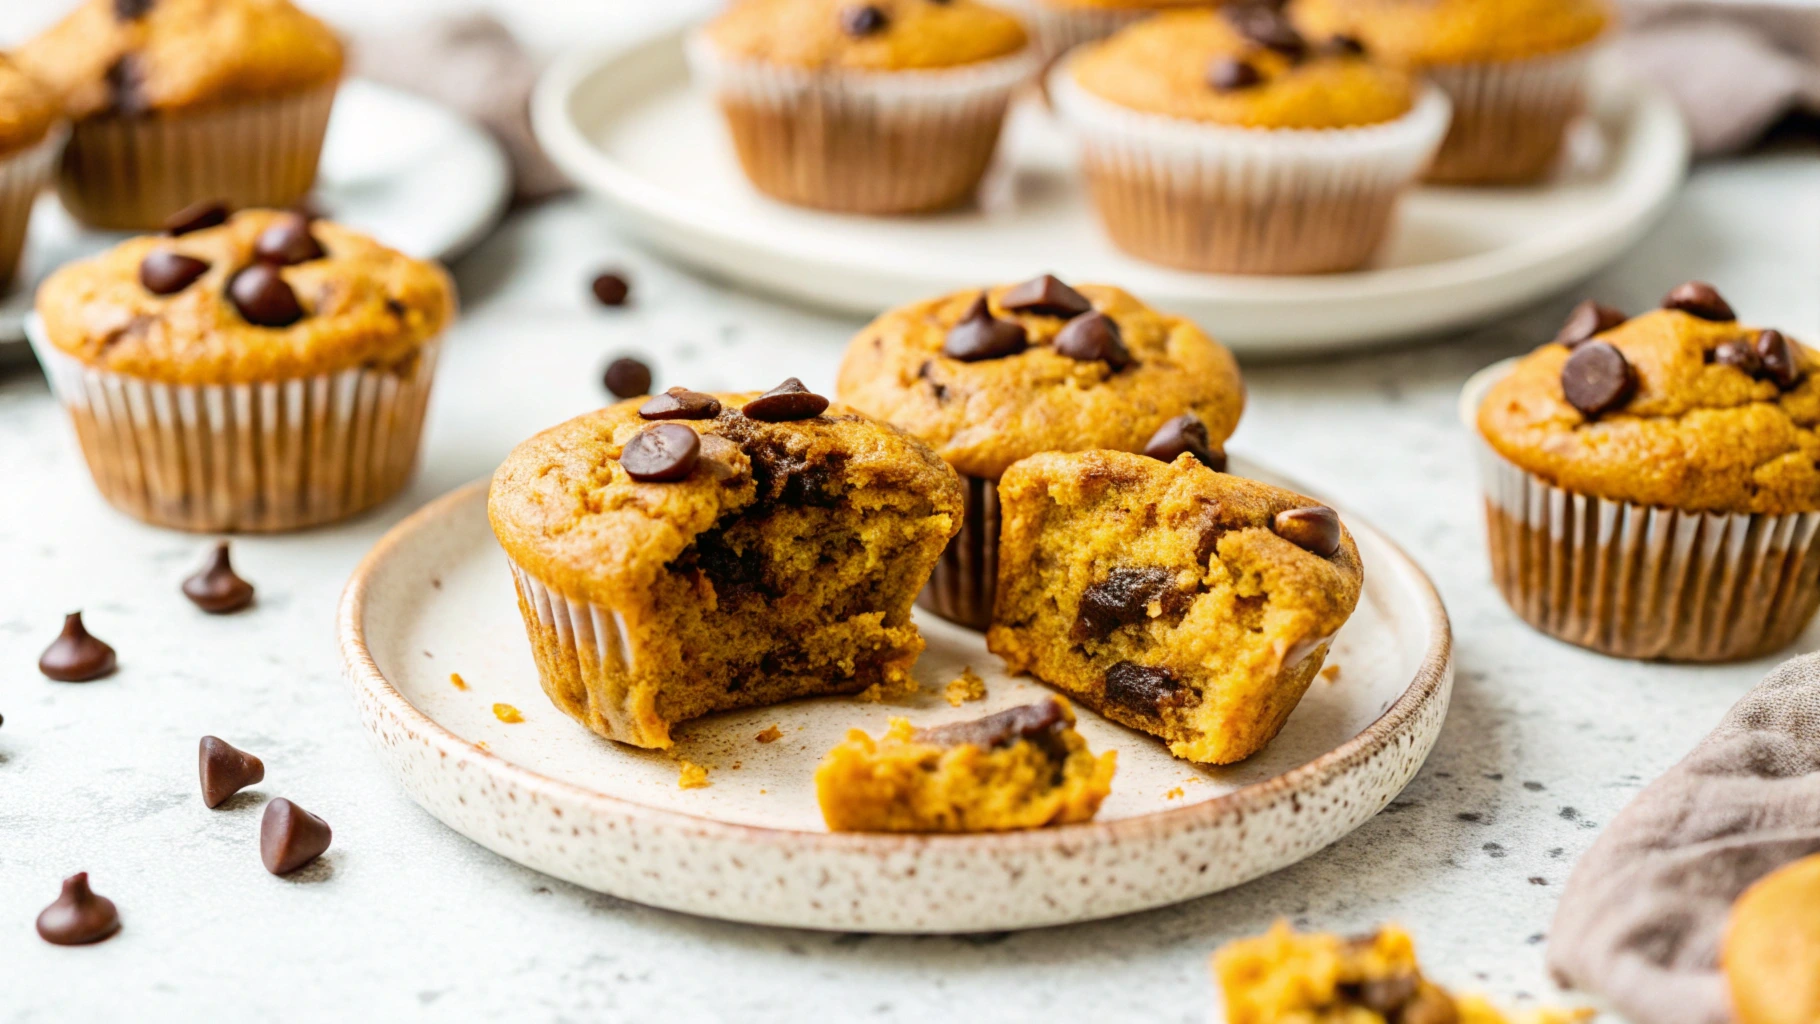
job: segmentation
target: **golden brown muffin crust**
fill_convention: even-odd
[[[843,27],[843,17],[863,5],[847,0],[741,0],[707,25],[706,36],[724,56],[798,67],[880,71],[951,68],[1009,56],[1023,50],[1029,40],[1016,18],[973,0],[875,0],[870,4],[884,16],[882,28],[859,36]]]
[[[253,263],[253,247],[260,233],[289,213],[246,210],[220,226],[174,237],[145,236],[128,240],[100,256],[63,266],[40,286],[35,305],[52,345],[89,365],[125,375],[175,383],[226,384],[292,379],[334,372],[356,366],[398,364],[413,358],[423,343],[440,333],[455,315],[454,283],[440,266],[406,256],[338,224],[311,221],[310,231],[326,254],[324,258],[284,267],[280,271],[306,313],[290,327],[270,328],[247,323],[226,293],[232,275]],[[149,253],[171,251],[209,263],[209,270],[183,290],[167,297],[153,294],[140,282],[140,267]]]
[[[58,94],[69,117],[82,118],[115,112],[131,114],[188,109],[305,90],[334,82],[343,73],[344,47],[328,27],[285,0],[140,0],[146,9],[136,17],[121,17],[119,0],[85,0],[74,12],[16,52],[20,65]]]
[[[960,473],[995,480],[1010,464],[1040,451],[1102,448],[1140,452],[1163,423],[1190,410],[1202,417],[1214,445],[1221,445],[1236,428],[1245,400],[1237,364],[1229,352],[1186,319],[1157,312],[1119,288],[1078,284],[1074,289],[1116,323],[1135,364],[1111,373],[1106,362],[1077,360],[1057,353],[1052,344],[1067,321],[1054,316],[1007,312],[1000,302],[1012,285],[987,290],[993,316],[1023,325],[1031,347],[1006,358],[964,362],[942,354],[949,330],[963,318],[982,292],[971,289],[888,312],[861,331],[849,345],[836,385],[841,399],[868,414],[896,424],[927,442]]]
[[[58,117],[59,111],[53,95],[4,54],[0,54],[0,157],[8,156],[32,146],[43,140]]]
[[[1609,28],[1615,15],[1607,0],[1294,0],[1293,8],[1297,21],[1318,34],[1346,34],[1363,41],[1370,51],[1395,61],[1418,65],[1449,64],[1516,60],[1545,56],[1577,48],[1595,40]]]

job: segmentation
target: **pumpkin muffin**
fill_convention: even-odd
[[[1040,451],[1102,449],[1154,451],[1168,460],[1189,449],[1218,469],[1226,465],[1221,446],[1236,427],[1245,399],[1238,368],[1230,353],[1188,320],[1155,311],[1124,291],[1106,285],[1069,286],[1048,275],[1018,284],[957,293],[886,312],[851,341],[837,380],[840,400],[920,437],[961,474],[967,489],[966,524],[938,567],[920,604],[953,621],[982,631],[990,623],[997,577],[999,530],[998,478],[1012,463]]]
[[[905,718],[892,718],[887,734],[876,740],[857,728],[829,752],[814,776],[824,820],[831,831],[912,832],[954,833],[1026,829],[1091,820],[1108,793],[1116,765],[1116,751],[1095,756],[1074,728],[1075,715],[1065,700],[1052,698],[977,719],[918,731]]]
[[[1543,178],[1557,161],[1568,125],[1584,109],[1590,57],[1613,23],[1614,12],[1609,0],[1295,0],[1296,17],[1310,31],[1354,37],[1372,52],[1420,72],[1448,93],[1455,104],[1453,125],[1427,176],[1429,181],[1457,184],[1522,184]]]
[[[1082,142],[1084,168],[1097,214],[1116,245],[1138,258],[1188,270],[1256,274],[1303,274],[1351,270],[1365,263],[1383,242],[1401,198],[1426,166],[1448,123],[1448,101],[1401,69],[1374,61],[1350,40],[1303,36],[1275,5],[1243,2],[1219,9],[1168,13],[1126,28],[1104,42],[1077,49],[1050,77],[1050,94],[1058,111]]]
[[[1820,854],[1792,863],[1758,881],[1734,903],[1724,942],[1722,960],[1738,1024],[1812,1024],[1820,1019]]]
[[[21,66],[55,92],[75,124],[58,182],[62,200],[73,216],[95,227],[122,230],[153,230],[179,210],[202,201],[224,201],[234,208],[293,206],[312,188],[334,96],[343,70],[343,47],[329,28],[284,0],[85,0],[67,17],[17,52]]]
[[[974,0],[875,0],[741,0],[693,35],[687,50],[695,77],[713,94],[726,119],[742,167],[756,189],[784,202],[842,213],[907,214],[940,210],[967,202],[989,166],[1013,91],[1040,69],[1039,53],[1016,18]]]
[[[901,683],[924,645],[911,619],[911,603],[960,521],[962,490],[952,471],[917,439],[808,392],[793,378],[767,394],[700,394],[677,388],[648,400],[636,399],[572,419],[519,445],[495,474],[489,501],[489,518],[513,569],[523,615],[545,691],[559,708],[605,738],[642,747],[669,747],[671,724],[722,710]]]
[[[1530,624],[1560,639],[1623,657],[1710,661],[1755,657],[1785,646],[1806,626],[1820,602],[1820,384],[1814,379],[1820,356],[1780,332],[1744,326],[1712,287],[1695,281],[1671,291],[1661,309],[1633,318],[1591,302],[1581,305],[1557,339],[1510,366],[1489,369],[1470,385],[1461,411],[1481,436],[1493,575],[1510,604]]]
[[[405,256],[345,227],[287,212],[247,211],[229,218],[220,207],[199,211],[181,234],[132,238],[100,256],[63,266],[40,286],[29,334],[73,423],[96,484],[114,506],[149,523],[199,531],[288,530],[339,520],[382,502],[403,487],[413,466],[441,333],[455,315],[454,285],[440,266]]]
[[[1042,453],[1011,466],[999,484],[1002,515],[997,609],[986,642],[1012,672],[1028,672],[1112,720],[1164,739],[1175,756],[1204,764],[1233,764],[1259,751],[1279,732],[1324,661],[1332,639],[1354,610],[1364,578],[1356,546],[1333,510],[1292,492],[1209,469],[1188,454],[1171,463],[1120,452]]]
[[[5,293],[17,270],[33,205],[53,171],[57,147],[63,137],[58,122],[59,110],[52,95],[18,67],[4,54],[0,54],[0,295]]]

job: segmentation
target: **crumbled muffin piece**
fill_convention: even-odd
[[[705,767],[685,759],[679,761],[679,772],[678,787],[685,790],[705,788],[712,784],[709,778],[709,770]]]
[[[951,706],[957,707],[966,702],[982,700],[987,696],[987,689],[984,680],[968,667],[962,674],[948,683],[944,689],[944,697]]]

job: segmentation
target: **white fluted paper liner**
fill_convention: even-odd
[[[1106,8],[1061,6],[1044,0],[995,0],[996,5],[1017,15],[1036,40],[1039,48],[1046,59],[1052,59],[1081,44],[1105,38],[1123,28],[1155,13],[1162,8]]]
[[[1591,67],[1601,45],[1596,42],[1561,54],[1515,61],[1438,65],[1424,69],[1427,78],[1449,95],[1454,107],[1453,124],[1427,175],[1429,181],[1452,184],[1523,183],[1541,178],[1556,165],[1569,126],[1584,110]]]
[[[1398,202],[1427,166],[1448,128],[1451,104],[1440,90],[1425,86],[1409,114],[1385,124],[1336,129],[1256,129],[1207,124],[1130,110],[1091,94],[1076,82],[1066,59],[1049,76],[1051,102],[1080,143],[1086,175],[1100,219],[1117,245],[1139,258],[1191,270],[1236,273],[1314,273],[1351,269],[1365,262],[1385,238]]]
[[[566,596],[508,557],[542,687],[556,706],[601,736],[643,747],[669,746],[667,731],[653,731],[654,707],[635,705],[630,692],[637,663],[635,649],[624,614],[616,610]]]
[[[183,385],[138,378],[91,367],[51,345],[37,316],[27,318],[28,336],[58,398],[70,416],[92,476],[103,496],[121,511],[155,525],[202,532],[271,532],[299,529],[345,519],[388,499],[403,487],[413,469],[440,342],[433,339],[403,368],[358,368],[307,378],[233,385]]]
[[[0,294],[7,290],[17,270],[35,200],[49,182],[66,133],[60,126],[38,143],[19,152],[0,159]]]
[[[952,69],[891,71],[813,70],[725,58],[702,32],[689,38],[686,51],[694,78],[714,94],[727,121],[740,162],[749,179],[761,192],[794,204],[846,212],[880,214],[925,212],[953,206],[970,199],[990,165],[1007,109],[1016,89],[1040,71],[1041,57],[1034,46],[1007,57]]]
[[[1820,609],[1820,513],[1761,515],[1692,512],[1610,501],[1565,490],[1519,468],[1497,452],[1477,430],[1477,411],[1488,389],[1511,369],[1508,361],[1475,375],[1462,394],[1460,414],[1475,438],[1485,498],[1488,542],[1495,582],[1511,607],[1530,625],[1561,640],[1619,657],[1696,662],[1731,661],[1761,656],[1790,644]]]

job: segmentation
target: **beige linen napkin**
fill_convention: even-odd
[[[1743,0],[1624,0],[1627,30],[1618,47],[1630,64],[1673,94],[1689,122],[1696,153],[1710,155],[1733,151],[1749,145],[1782,116],[1796,110],[1820,112],[1820,6],[1809,0],[1770,2]]]
[[[1747,886],[1774,869],[1820,850],[1820,655],[1808,655],[1782,664],[1728,713],[1718,727],[1683,761],[1639,794],[1614,820],[1577,865],[1566,886],[1550,934],[1548,965],[1560,984],[1601,994],[1633,1024],[1724,1024],[1731,1019],[1717,958],[1730,905]]]

